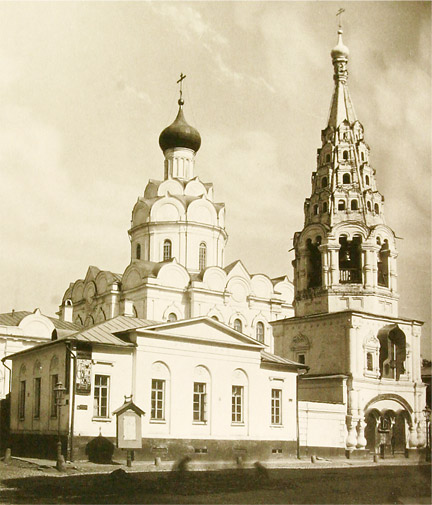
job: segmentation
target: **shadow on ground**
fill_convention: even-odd
[[[431,503],[423,498],[431,496],[430,467],[425,465],[413,466],[299,469],[266,469],[262,464],[250,469],[240,469],[200,472],[187,470],[187,465],[176,465],[172,472],[127,472],[121,468],[107,474],[96,474],[34,477],[7,479],[2,481],[3,488],[0,497],[1,503],[193,503],[330,503],[334,504],[401,503]]]

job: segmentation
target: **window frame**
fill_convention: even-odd
[[[244,418],[244,395],[245,387],[242,385],[232,385],[231,406],[231,425],[245,425]]]
[[[58,409],[57,405],[55,387],[59,380],[58,375],[59,374],[51,374],[50,377],[50,418],[57,418],[58,414]]]
[[[36,419],[40,419],[41,407],[41,377],[36,377],[34,378],[34,382],[33,389],[34,387],[33,402],[33,418]]]
[[[199,271],[204,270],[207,266],[207,245],[204,241],[200,243],[199,248]]]
[[[20,384],[18,398],[18,416],[19,420],[24,420],[25,418],[26,390],[26,380],[24,379],[25,380],[20,380]]]
[[[163,243],[163,261],[168,261],[172,259],[172,241],[169,239],[165,239]]]
[[[194,424],[207,424],[208,416],[208,409],[207,405],[208,403],[207,394],[208,396],[207,389],[208,386],[206,382],[200,382],[194,381],[193,386],[193,400],[192,419]],[[202,385],[202,391],[199,390]]]
[[[271,388],[271,426],[282,426],[282,388]]]
[[[151,397],[150,422],[166,422],[166,379],[151,378]],[[155,387],[155,383],[160,383],[162,387],[161,388]],[[158,403],[162,404],[158,407]],[[157,414],[160,412],[160,415]]]
[[[110,419],[110,387],[111,379],[110,375],[104,374],[95,374],[94,377],[93,402],[93,419]],[[107,378],[107,384],[98,384],[97,382],[98,378]],[[106,406],[102,405],[100,401],[106,398]],[[106,390],[106,394],[105,398],[101,393]],[[105,416],[103,413],[103,409],[106,409]]]
[[[235,318],[233,322],[233,326],[234,330],[239,332],[242,333],[243,327],[243,323],[241,319],[239,318]],[[238,329],[238,325],[239,327],[241,329]]]
[[[256,340],[261,343],[264,343],[265,339],[265,327],[263,322],[262,321],[258,321],[256,324]],[[260,332],[261,334],[261,339],[260,336]],[[261,329],[259,332],[259,328]]]

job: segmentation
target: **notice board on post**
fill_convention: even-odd
[[[121,449],[138,449],[142,448],[142,418],[145,414],[145,412],[133,403],[132,400],[127,401],[125,396],[125,403],[118,409],[113,412],[116,416],[116,431],[117,447]]]

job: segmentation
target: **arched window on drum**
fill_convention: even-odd
[[[169,261],[172,257],[172,244],[171,240],[167,239],[164,241],[163,248],[163,261]]]
[[[265,328],[263,323],[260,320],[256,325],[256,341],[257,339],[260,343],[264,343],[265,332]]]
[[[199,270],[201,271],[205,269],[206,267],[207,247],[205,242],[201,242],[199,246]]]

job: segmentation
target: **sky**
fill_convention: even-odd
[[[184,82],[185,117],[201,133],[202,145],[196,159],[196,172],[204,182],[214,182],[216,200],[226,204],[228,240],[226,264],[240,257],[250,273],[264,273],[272,277],[286,274],[292,279],[292,236],[303,227],[303,203],[311,194],[310,175],[316,168],[316,149],[320,147],[321,131],[326,125],[333,86],[330,52],[337,40],[336,10],[343,8],[344,43],[350,48],[348,85],[358,118],[363,123],[380,192],[385,196],[385,221],[397,232],[400,316],[424,320],[422,356],[430,357],[431,285],[431,2],[259,2],[161,2],[80,2],[0,2],[0,227],[0,312],[41,309],[44,314],[55,314],[69,283],[85,276],[89,264],[122,274],[130,259],[128,231],[133,205],[142,194],[149,178],[163,178],[163,156],[158,144],[159,133],[174,120],[177,110],[178,89],[177,80],[181,72],[188,75]]]

